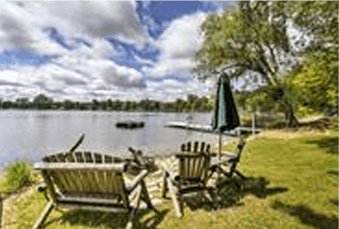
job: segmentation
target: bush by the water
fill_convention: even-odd
[[[32,168],[30,163],[26,161],[22,160],[18,160],[13,164],[10,165],[5,168],[6,173],[6,177],[8,185],[11,191],[13,191],[31,183]]]

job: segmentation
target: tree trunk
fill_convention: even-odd
[[[286,126],[287,128],[291,128],[298,127],[299,125],[299,123],[297,119],[294,114],[294,109],[291,103],[287,102],[286,101],[285,108],[285,120]]]

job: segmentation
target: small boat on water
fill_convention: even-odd
[[[116,125],[117,128],[130,129],[143,128],[145,125],[146,124],[142,121],[120,121],[122,122],[117,122]]]

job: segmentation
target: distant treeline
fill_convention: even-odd
[[[59,101],[55,101],[43,94],[36,95],[31,102],[28,98],[18,98],[14,101],[4,101],[0,99],[0,109],[4,110],[7,109],[34,110],[100,110],[123,111],[146,111],[155,112],[159,111],[164,112],[189,112],[193,111],[200,112],[210,112],[213,108],[213,102],[206,97],[200,97],[193,95],[189,95],[186,100],[178,99],[173,102],[168,102],[145,99],[140,101],[125,101],[106,99],[108,100],[98,100],[94,99],[88,102],[82,102],[69,100]]]

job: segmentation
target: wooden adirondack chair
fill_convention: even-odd
[[[203,141],[199,147],[199,142],[195,142],[193,148],[191,148],[191,143],[189,142],[186,144],[182,144],[181,149],[182,153],[176,154],[179,164],[179,174],[175,176],[173,171],[169,170],[166,165],[163,165],[164,169],[164,177],[163,184],[162,197],[165,198],[167,191],[169,191],[173,202],[177,217],[181,217],[183,214],[183,195],[194,192],[201,192],[206,190],[206,184],[209,178],[210,155],[210,144],[206,145]]]
[[[239,142],[238,141],[236,152],[233,154],[222,154],[222,155],[225,159],[218,160],[216,157],[217,161],[217,162],[212,161],[211,171],[212,173],[216,171],[225,176],[229,178],[233,177],[235,173],[237,175],[242,179],[246,179],[247,177],[245,176],[237,170],[237,166],[240,161],[241,156],[246,143],[245,139],[242,137],[240,137]],[[237,185],[240,189],[240,185],[238,182]],[[226,164],[227,167],[222,167]]]
[[[148,208],[152,209],[157,212],[152,204],[143,178],[148,174],[148,170],[144,170],[139,173],[131,184],[127,186],[124,181],[123,175],[127,168],[127,164],[123,162],[117,162],[118,158],[114,158],[109,155],[102,155],[97,153],[85,152],[75,152],[74,154],[66,153],[62,153],[45,157],[42,163],[36,163],[34,169],[41,171],[49,193],[47,197],[49,201],[41,215],[33,227],[33,229],[39,228],[44,222],[53,208],[58,207],[97,210],[115,212],[125,212],[129,213],[129,219],[126,228],[133,228],[133,221],[139,208],[141,199],[146,203]],[[131,196],[136,193],[136,197],[133,206],[131,203]],[[41,187],[41,191],[46,190]]]

